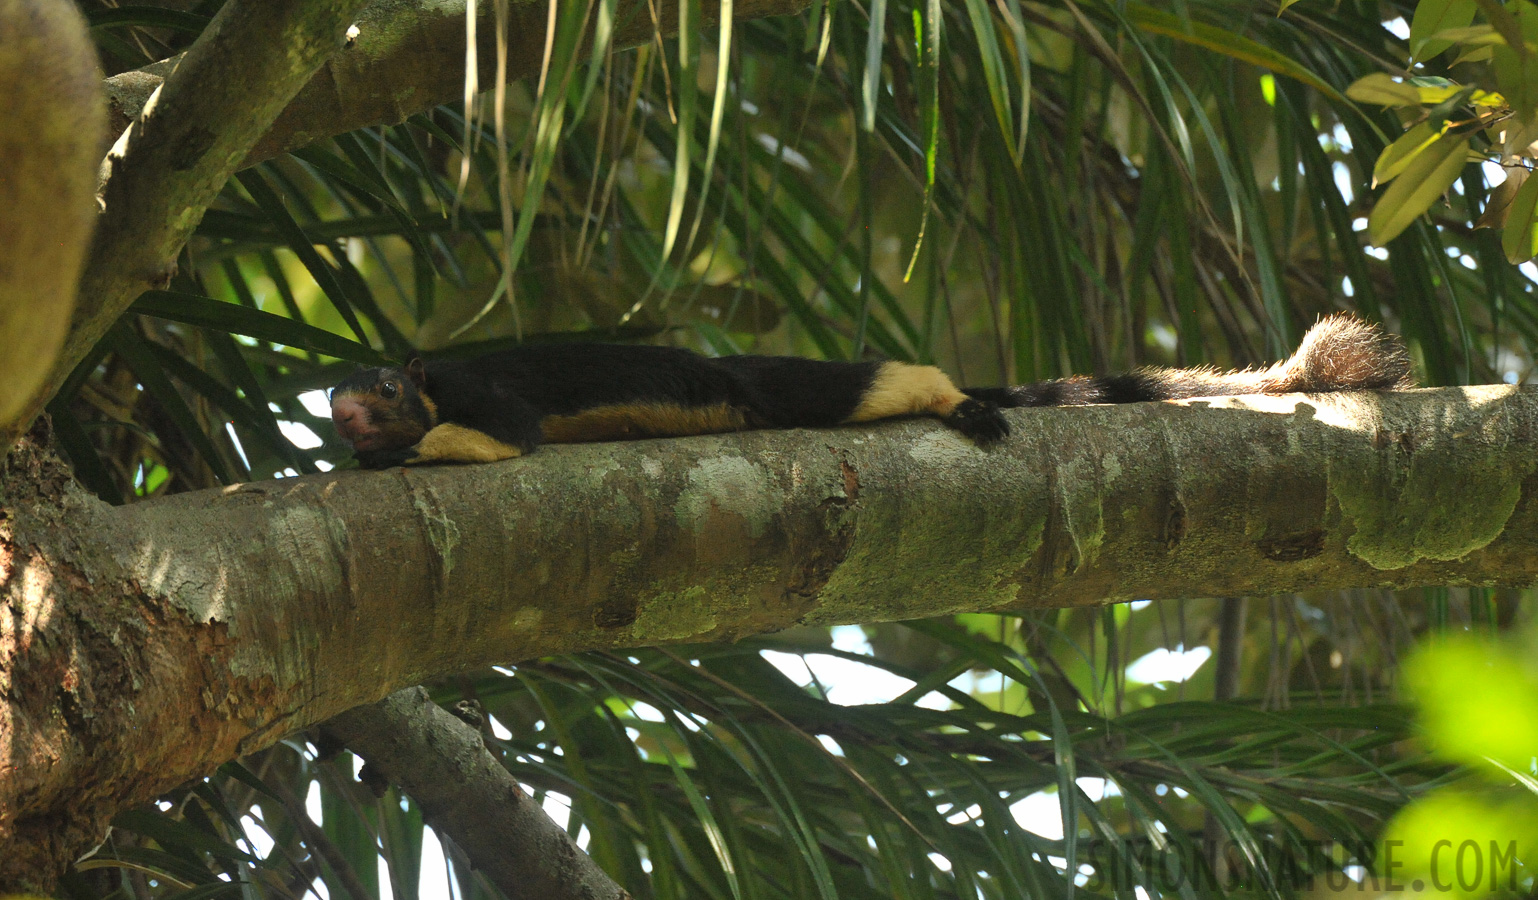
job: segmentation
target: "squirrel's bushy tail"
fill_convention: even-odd
[[[1025,407],[1137,402],[1235,394],[1271,394],[1413,388],[1409,356],[1400,338],[1352,315],[1340,313],[1323,318],[1307,331],[1295,352],[1288,359],[1262,369],[1222,371],[1208,367],[1183,369],[1149,367],[1125,374],[1101,377],[1077,377],[1002,388],[966,389],[967,395],[1005,407]]]

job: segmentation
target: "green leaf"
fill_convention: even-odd
[[[230,389],[189,361],[170,350],[157,344],[151,344],[149,348],[167,373],[217,406],[271,455],[290,464],[301,473],[312,473],[318,470],[306,452],[293,445],[282,433],[270,409],[260,401],[248,403],[240,398]],[[245,448],[249,457],[255,462],[257,446],[247,444]]]
[[[256,859],[228,842],[179,820],[147,810],[130,810],[118,814],[113,820],[113,825],[153,839],[165,849],[185,848],[207,853],[217,858],[249,863],[258,863]]]
[[[1502,248],[1508,262],[1518,264],[1528,261],[1538,254],[1538,178],[1527,177],[1521,183],[1507,207],[1505,224],[1502,234]]]
[[[284,317],[198,295],[174,291],[152,291],[144,292],[131,307],[137,313],[219,330],[316,352],[369,365],[388,365],[391,361],[368,346],[324,330]]]
[[[1466,27],[1450,28],[1436,33],[1432,36],[1432,40],[1441,40],[1460,45],[1486,47],[1506,44],[1505,39],[1490,24],[1477,24]]]
[[[331,897],[350,897],[354,900],[371,900],[379,896],[378,848],[370,809],[360,809],[351,795],[354,784],[350,757],[344,755],[337,760],[341,765],[320,766],[318,783],[321,812],[321,829],[336,851],[335,857],[322,857],[327,864],[321,871]],[[362,897],[355,896],[356,890],[349,889],[349,881],[364,892]],[[343,874],[343,870],[351,870],[351,877]]]
[[[706,174],[702,180],[694,217],[685,244],[685,254],[690,253],[706,210],[713,179],[708,174],[715,172],[726,105],[731,94],[728,79],[732,67],[725,65],[718,65],[705,158],[702,171]],[[733,31],[733,0],[721,0],[716,53],[719,59],[730,59]]]
[[[163,28],[192,34],[200,34],[211,20],[210,16],[196,13],[150,6],[122,6],[117,8],[84,10],[88,26],[92,29],[124,28],[131,27]]]
[[[99,455],[87,432],[75,415],[68,402],[63,402],[61,397],[56,397],[47,406],[53,425],[55,439],[68,457],[76,478],[90,490],[103,500],[113,505],[122,505],[125,501],[108,468]]]
[[[1372,186],[1376,187],[1393,179],[1408,168],[1418,157],[1441,138],[1441,126],[1434,126],[1429,122],[1423,122],[1412,127],[1382,151],[1374,167]]]
[[[1491,25],[1502,37],[1510,49],[1519,53],[1526,53],[1523,30],[1518,17],[1526,0],[1516,0],[1508,6],[1503,6],[1500,0],[1473,0],[1490,21]]]
[[[281,802],[281,796],[275,792],[254,772],[237,760],[231,760],[221,765],[218,770],[220,774],[240,782],[261,795]]]
[[[422,847],[424,835],[424,826],[420,807],[414,802],[404,809],[398,792],[392,791],[379,806],[379,828],[382,856],[385,860],[390,874],[390,884],[395,900],[418,900],[421,880]]]
[[[231,335],[221,332],[207,334],[208,342],[230,382],[239,388],[246,400],[240,405],[253,412],[258,425],[257,432],[266,436],[270,447],[278,457],[286,458],[300,473],[309,474],[317,470],[309,454],[295,445],[283,434],[273,411],[274,405],[246,357],[240,353],[238,345]],[[193,379],[204,383],[214,380],[200,369]],[[216,399],[191,381],[183,380],[187,385],[212,399]],[[235,417],[236,413],[221,401],[215,400]],[[214,391],[224,386],[214,382]],[[180,360],[190,367],[190,362]]]
[[[1384,73],[1373,73],[1359,79],[1347,88],[1345,95],[1356,102],[1395,107],[1414,106],[1421,103],[1420,94],[1414,86],[1396,80]]]
[[[1141,30],[1170,37],[1297,80],[1314,88],[1334,100],[1343,101],[1343,97],[1333,86],[1313,74],[1286,54],[1228,30],[1159,10],[1141,3],[1129,2],[1126,6],[1126,17]]]
[[[315,249],[314,241],[293,217],[281,198],[257,169],[249,169],[235,176],[259,208],[278,229],[290,250],[299,258],[324,293],[360,342],[367,342],[367,336],[354,311],[352,302],[343,289],[332,266],[326,263]]]
[[[981,60],[983,73],[994,114],[1010,156],[1018,161],[1023,148],[1018,147],[1015,142],[1012,107],[1009,90],[1005,82],[1003,56],[994,26],[991,11],[984,0],[964,0]]]
[[[871,0],[868,25],[864,77],[862,83],[862,100],[860,126],[867,132],[874,131],[881,84],[882,64],[886,18],[887,0]]]
[[[910,280],[922,249],[933,205],[938,153],[940,116],[939,101],[939,88],[940,76],[938,70],[943,21],[940,0],[928,0],[923,11],[916,7],[912,13],[915,30],[915,54],[918,65],[917,79],[918,90],[922,103],[922,134],[924,147],[925,171],[923,206],[918,232],[908,266],[902,279],[905,283]],[[1022,43],[1021,53],[1026,55],[1027,51]]]
[[[1494,54],[1493,48],[1489,46],[1479,46],[1460,52],[1448,66],[1452,67],[1473,62],[1489,62],[1493,60]]]
[[[76,865],[77,869],[83,871],[105,868],[123,868],[137,870],[153,876],[165,878],[169,883],[187,886],[214,884],[227,887],[230,883],[219,880],[201,862],[193,862],[185,857],[150,848],[123,846],[104,848]]]
[[[1474,0],[1420,0],[1411,21],[1409,41],[1412,63],[1433,58],[1452,46],[1455,41],[1441,34],[1451,29],[1467,27],[1472,21],[1479,5]]]
[[[1016,157],[1015,162],[1017,166],[1022,164],[1028,135],[1032,108],[1032,69],[1030,43],[1024,25],[1024,15],[1020,0],[1006,0],[1001,9],[1001,14],[1005,24],[1009,29],[1016,52],[1016,65],[1020,78],[1019,92],[1020,98],[1019,124],[1015,139]]]
[[[180,432],[197,450],[199,455],[222,484],[232,484],[239,480],[230,468],[229,463],[215,445],[196,415],[181,394],[170,381],[149,345],[153,343],[142,337],[121,323],[108,336],[109,345],[127,364],[142,385],[145,392],[157,401]]]
[[[1468,137],[1456,135],[1443,135],[1416,156],[1378,201],[1369,217],[1369,235],[1375,245],[1382,246],[1397,236],[1446,192],[1462,171],[1467,159]]]
[[[1534,51],[1538,46],[1538,8],[1525,0],[1517,0],[1508,10],[1500,9],[1498,18],[1487,8],[1486,13],[1491,16],[1493,24],[1505,40],[1504,45],[1493,46],[1492,64],[1497,88],[1508,100],[1518,119],[1526,120],[1538,113],[1538,55]]]
[[[672,188],[664,234],[662,256],[664,260],[670,259],[681,221],[690,178],[694,123],[698,100],[697,72],[700,55],[699,38],[700,0],[678,0],[679,19],[678,44],[679,78],[675,83],[679,93],[678,127],[675,151]]]

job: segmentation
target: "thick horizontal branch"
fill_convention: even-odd
[[[113,786],[140,800],[243,752],[432,675],[576,650],[739,638],[800,623],[864,623],[962,612],[1087,605],[1127,600],[1436,584],[1529,584],[1538,579],[1537,389],[1482,387],[1383,394],[1221,398],[1162,404],[1014,411],[1014,437],[984,451],[933,421],[557,448],[501,464],[331,474],[228,488],[114,509],[77,497],[63,513],[9,501],[15,553],[0,609],[19,610],[0,630],[24,646],[46,628],[47,652],[0,657],[0,736],[15,767],[0,780],[0,817],[92,808],[79,784]],[[0,859],[7,853],[7,819],[0,818]]]

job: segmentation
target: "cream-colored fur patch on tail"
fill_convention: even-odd
[[[932,366],[921,366],[898,362],[884,362],[880,367],[858,406],[844,421],[851,423],[864,422],[899,416],[928,414],[940,417],[948,416],[966,397],[940,369]]]
[[[1296,351],[1289,359],[1261,369],[1223,371],[1208,367],[1184,369],[1145,368],[1138,371],[1151,399],[1176,399],[1227,394],[1272,394],[1413,388],[1409,355],[1400,339],[1376,326],[1344,312],[1322,318],[1306,332]]]
[[[1263,373],[1270,383],[1263,389],[1268,393],[1390,389],[1412,387],[1411,363],[1405,347],[1400,339],[1376,326],[1349,314],[1335,314],[1321,319],[1305,334],[1296,351],[1289,359],[1270,368]]]

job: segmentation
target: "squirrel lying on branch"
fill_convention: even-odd
[[[833,426],[907,416],[931,415],[982,445],[998,440],[1010,433],[1000,408],[1126,403],[1220,395],[1393,389],[1411,386],[1409,357],[1398,338],[1353,316],[1337,313],[1313,325],[1291,358],[1263,369],[1224,372],[1211,368],[1146,368],[1107,377],[1076,377],[1001,388],[957,388],[939,368],[890,361],[840,362],[753,355],[708,358],[683,349],[639,345],[577,344],[530,346],[470,359],[425,362],[415,357],[404,366],[365,369],[345,379],[331,392],[332,421],[363,467],[496,461],[524,455],[542,444],[666,437],[749,430]]]

